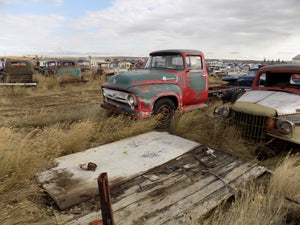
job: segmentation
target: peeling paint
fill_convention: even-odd
[[[184,110],[184,108],[193,108],[192,105],[196,105],[196,107],[204,105],[203,103],[207,100],[208,94],[208,75],[205,67],[201,70],[192,70],[187,68],[185,57],[188,55],[200,56],[202,65],[205,65],[205,59],[202,52],[194,50],[170,50],[169,53],[172,54],[176,53],[181,54],[184,61],[184,70],[155,69],[151,69],[119,74],[113,76],[101,87],[104,88],[113,89],[126,92],[134,95],[137,100],[137,104],[134,109],[137,117],[146,117],[151,115],[155,102],[160,98],[166,97],[171,98],[175,105],[177,105],[179,110]],[[119,102],[117,106],[113,106],[118,109],[127,110],[123,107],[120,108]],[[163,55],[169,54],[167,50],[163,50]],[[112,104],[111,102],[104,100],[104,104]],[[150,53],[159,55],[161,51]]]

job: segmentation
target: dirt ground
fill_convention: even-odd
[[[88,84],[82,84],[76,85],[72,87],[61,87],[57,90],[50,91],[48,90],[45,91],[41,90],[37,87],[25,88],[24,88],[15,94],[12,88],[7,87],[3,91],[10,92],[13,94],[0,97],[0,121],[4,121],[30,115],[37,114],[42,112],[53,113],[66,113],[71,112],[75,110],[81,110],[88,107],[100,107],[100,103],[102,98],[100,90],[100,82],[99,85],[91,86],[86,85]]]

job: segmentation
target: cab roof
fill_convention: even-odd
[[[268,72],[276,71],[281,72],[291,72],[300,73],[300,64],[273,64],[275,65],[270,65],[264,66],[259,69],[259,73]]]
[[[169,49],[165,50],[160,50],[151,52],[150,55],[154,54],[165,53],[186,53],[199,54],[203,54],[202,52],[198,50],[184,49]]]

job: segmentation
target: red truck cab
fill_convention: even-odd
[[[208,75],[204,56],[202,52],[197,50],[161,50],[161,51],[150,52],[150,56],[144,70],[128,72],[114,75],[110,77],[108,81],[102,85],[103,101],[101,107],[115,112],[124,113],[138,118],[147,117],[161,113],[171,115],[176,109],[183,111],[201,108],[206,106],[205,102],[208,97]]]

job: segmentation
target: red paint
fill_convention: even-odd
[[[151,53],[150,56],[173,54],[179,54],[183,57],[184,67],[182,70],[169,70],[164,68],[157,72],[157,67],[154,71],[148,70],[151,72],[142,72],[140,77],[130,83],[131,86],[126,90],[123,89],[115,84],[111,88],[107,83],[102,86],[103,87],[126,92],[135,95],[137,102],[137,104],[133,110],[137,113],[135,116],[139,118],[151,116],[155,103],[161,98],[170,98],[178,108],[181,111],[195,109],[205,106],[204,102],[208,99],[208,74],[206,68],[205,58],[202,52],[198,51],[186,51],[182,50],[174,51],[176,50],[167,51],[155,52]],[[188,68],[188,62],[193,62],[191,61],[196,58],[201,60],[200,64],[191,64]],[[125,75],[123,74],[122,78],[124,81],[126,75],[130,80],[130,72]],[[202,65],[201,69],[193,69],[193,66],[198,66]],[[119,109],[119,103],[117,102],[112,105]],[[138,75],[138,70],[133,73]],[[150,78],[152,75],[155,79]],[[103,106],[107,103],[104,101]],[[166,75],[164,80],[164,72]]]

